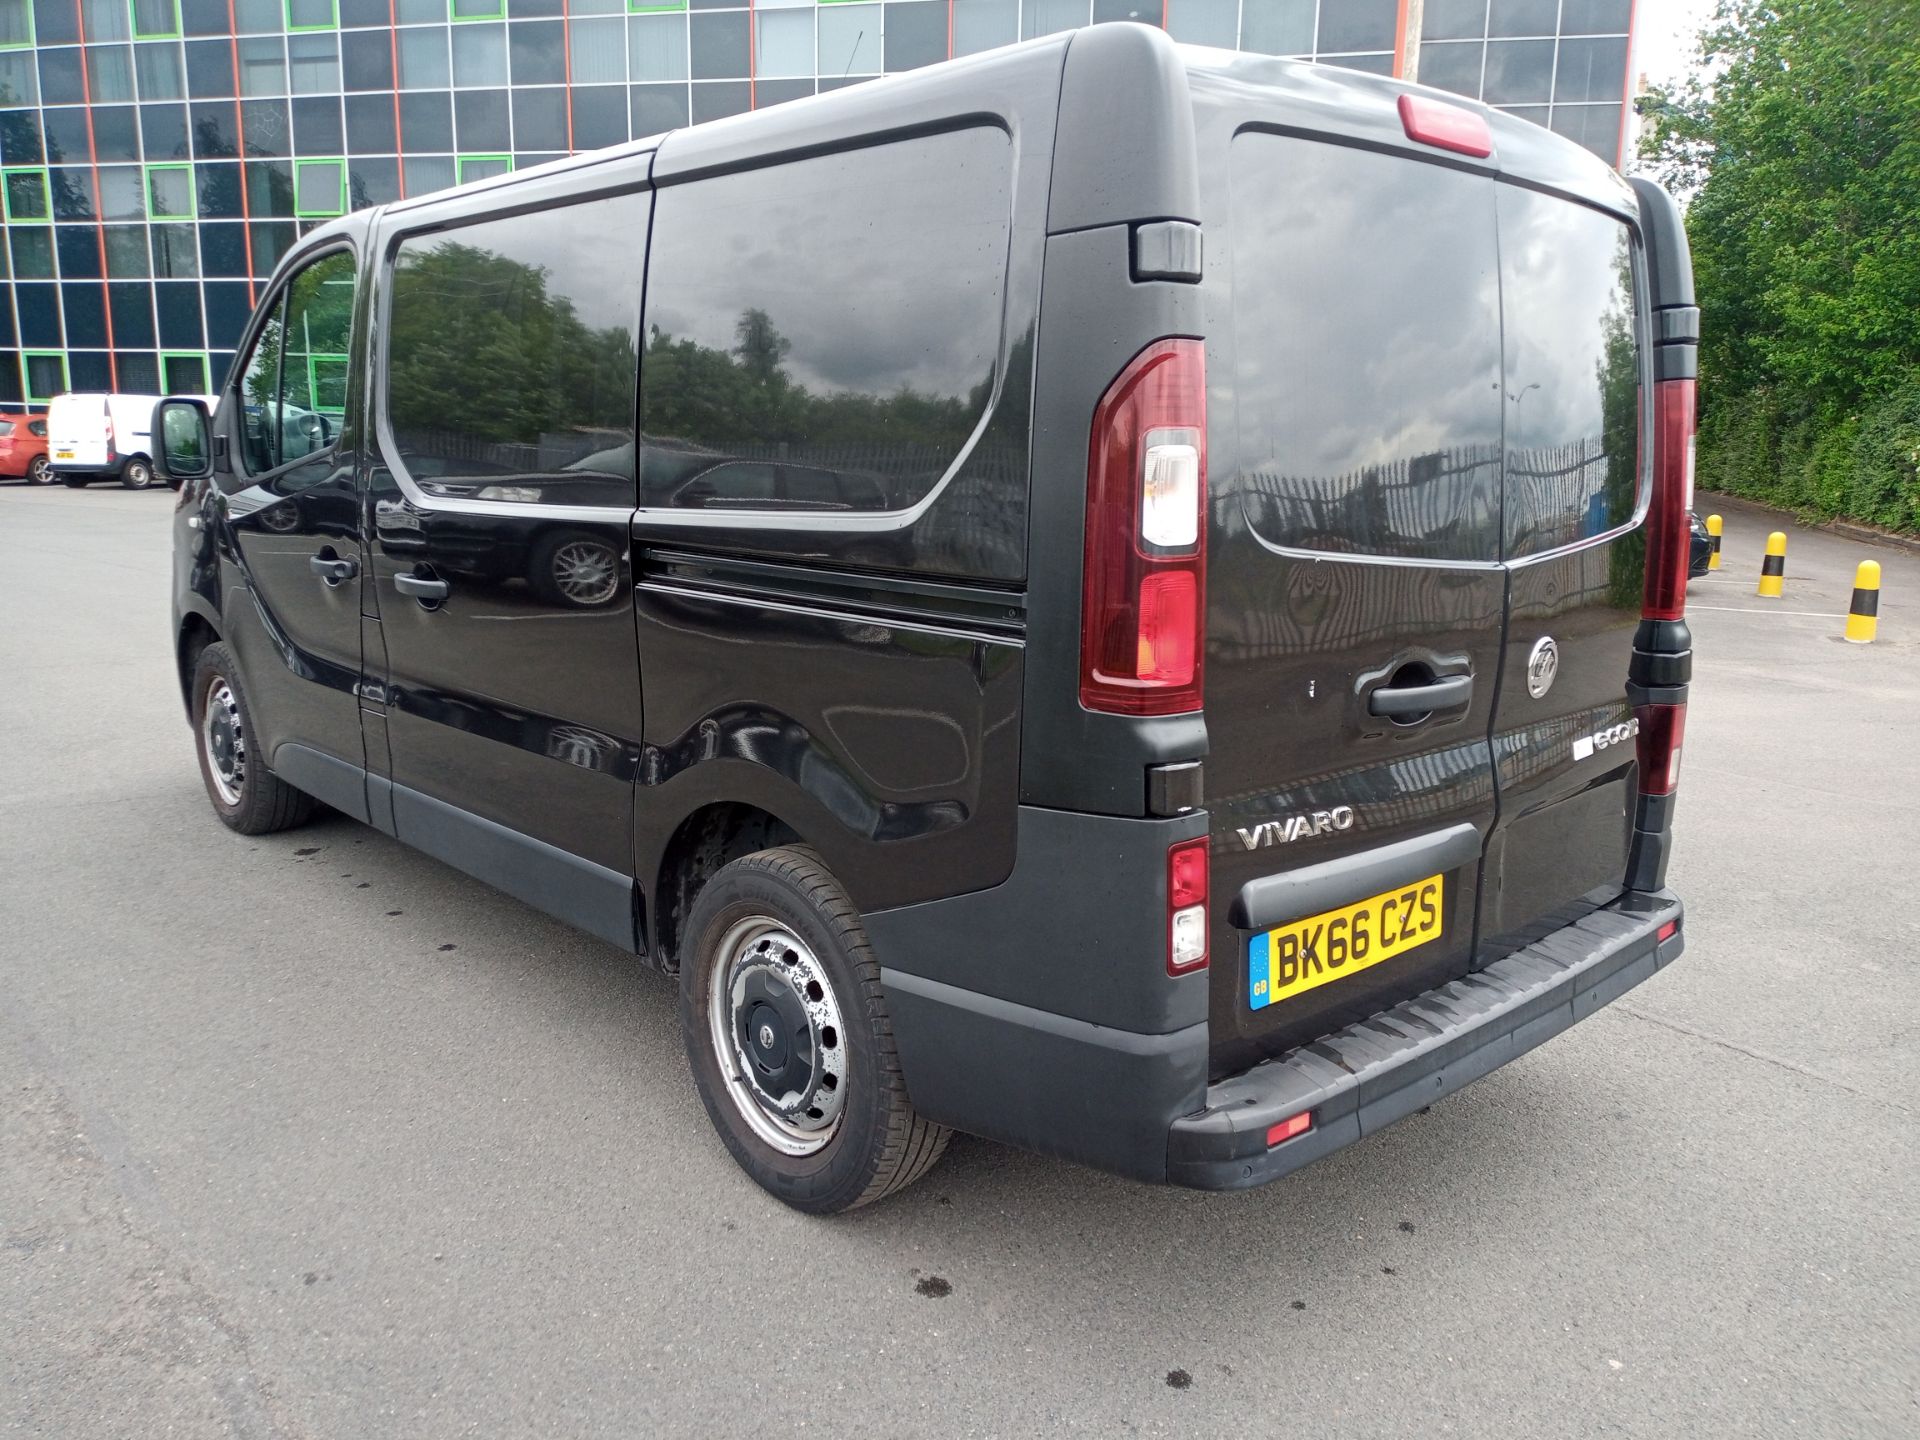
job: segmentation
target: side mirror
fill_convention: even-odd
[[[151,432],[157,441],[156,452],[157,468],[167,482],[176,486],[183,481],[203,478],[211,474],[213,449],[208,411],[204,402],[196,399],[167,398],[155,406]]]

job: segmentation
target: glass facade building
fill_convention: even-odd
[[[297,236],[333,215],[555,158],[1090,23],[1131,19],[1162,25],[1177,39],[1401,75],[1484,99],[1563,133],[1617,164],[1628,70],[1631,0],[812,0],[0,0],[0,411],[38,408],[62,389],[197,393],[220,384],[260,286]]]

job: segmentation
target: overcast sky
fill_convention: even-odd
[[[1636,76],[1643,72],[1654,84],[1670,84],[1684,77],[1691,69],[1695,38],[1714,10],[1714,0],[1639,0],[1636,21],[1637,42],[1633,60]]]

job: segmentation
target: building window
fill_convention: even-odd
[[[195,185],[192,165],[185,163],[172,164],[151,164],[146,167],[146,181],[148,217],[156,221],[196,219]]]
[[[294,161],[295,213],[298,218],[320,218],[342,215],[346,210],[346,164],[343,158]]]
[[[138,39],[164,39],[179,38],[182,32],[178,4],[178,0],[129,0],[133,33]]]
[[[480,20],[500,20],[506,17],[506,0],[448,0],[450,20],[457,22]]]
[[[337,0],[285,0],[286,30],[294,33],[319,30],[335,30],[339,28]]]
[[[23,376],[28,401],[48,401],[69,388],[66,354],[60,351],[24,351],[22,355]]]
[[[457,157],[455,184],[464,184],[509,173],[513,168],[513,156],[506,154],[484,154],[480,155],[462,155]]]
[[[52,213],[47,169],[42,166],[0,170],[0,184],[4,185],[3,197],[4,217],[8,224],[51,223]]]
[[[169,395],[203,395],[209,392],[209,367],[206,352],[163,352],[159,355],[162,390]]]
[[[0,0],[0,49],[31,49],[35,43],[35,36],[31,0]]]

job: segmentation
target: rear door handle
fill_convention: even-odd
[[[444,601],[450,593],[449,583],[445,580],[406,573],[397,573],[394,577],[394,584],[400,592],[425,602],[435,602]]]
[[[1434,712],[1459,708],[1470,703],[1472,688],[1472,675],[1456,675],[1439,679],[1429,684],[1417,686],[1379,689],[1372,692],[1368,700],[1369,714],[1389,718],[1411,718]]]
[[[338,558],[329,551],[311,556],[309,562],[311,570],[330,586],[336,586],[355,577],[358,572],[358,562],[350,558]]]

